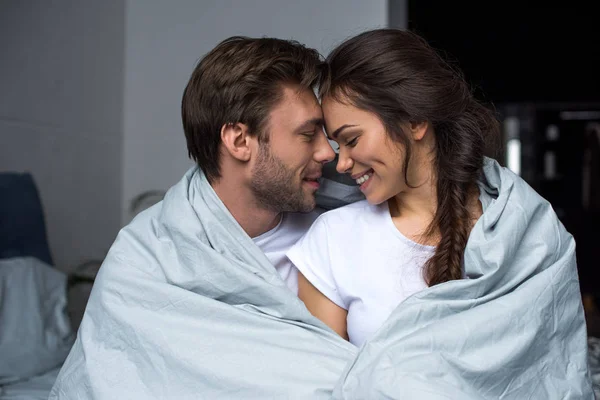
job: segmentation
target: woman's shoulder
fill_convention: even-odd
[[[516,242],[534,247],[541,243],[550,247],[559,247],[564,234],[562,225],[551,204],[534,189],[521,177],[505,167],[501,167],[497,162],[488,161],[485,172],[486,181],[480,184],[481,199],[483,206],[483,223],[482,228],[506,233],[507,237],[520,238]]]

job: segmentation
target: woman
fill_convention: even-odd
[[[345,371],[342,382],[334,391],[334,398],[572,399],[593,398],[588,370],[586,332],[576,265],[574,240],[557,218],[551,206],[520,178],[483,154],[498,132],[498,123],[491,112],[475,100],[460,73],[442,60],[422,38],[405,31],[382,29],[360,34],[337,47],[328,58],[329,70],[320,87],[327,134],[340,145],[337,169],[354,177],[367,199],[322,214],[305,235],[287,254],[300,271],[299,294],[309,311],[346,339],[361,347],[356,358]]]
[[[333,51],[328,58],[329,72],[321,84],[322,103],[328,135],[340,145],[337,171],[352,175],[367,199],[323,214],[288,255],[300,272],[299,295],[311,312],[343,337],[360,346],[373,335],[405,299],[429,287],[464,278],[463,256],[471,230],[482,214],[487,199],[480,197],[484,164],[493,162],[483,154],[499,134],[499,125],[493,113],[475,99],[460,72],[447,63],[420,37],[407,31],[383,29],[363,33],[348,40]]]
[[[492,113],[475,100],[461,75],[443,60],[417,35],[405,31],[377,30],[360,35],[342,44],[328,58],[330,73],[321,84],[322,103],[328,135],[340,145],[337,172],[351,174],[367,200],[326,213],[318,220],[304,239],[288,254],[301,272],[299,295],[310,311],[342,336],[359,346],[371,336],[405,298],[428,287],[463,277],[461,259],[472,227],[482,213],[477,183],[482,171],[487,140],[498,135],[498,124]],[[322,241],[333,237],[342,243],[342,252],[352,256],[333,257],[334,248]]]

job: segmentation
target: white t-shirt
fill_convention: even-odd
[[[274,228],[252,239],[257,246],[262,250],[290,289],[296,294],[298,293],[298,284],[297,271],[286,255],[286,253],[307,231],[315,220],[323,210],[317,209],[309,213],[283,213],[279,224]]]
[[[387,202],[374,206],[365,201],[360,201],[325,213],[319,216],[307,233],[288,251],[287,255],[293,263],[314,286],[333,302],[348,311],[347,320],[347,331],[351,342],[359,347],[376,332],[399,304],[411,295],[428,287],[422,274],[425,262],[435,253],[435,247],[420,245],[402,235],[392,221]]]

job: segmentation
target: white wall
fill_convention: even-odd
[[[252,0],[209,0],[205,1],[187,0],[168,2],[161,0],[126,0],[126,28],[123,171],[123,222],[129,221],[127,209],[132,198],[145,190],[166,189],[175,184],[192,164],[188,157],[180,117],[180,103],[183,90],[198,59],[222,40],[232,35],[271,36],[297,40],[320,51],[324,56],[336,44],[347,37],[369,28],[386,27],[388,20],[388,5],[386,0]]]
[[[1,0],[0,8],[0,170],[31,171],[37,183],[45,210],[47,229],[52,254],[59,269],[67,269],[91,257],[102,257],[114,239],[120,225],[122,162],[122,110],[124,23],[124,4],[123,0],[49,2],[44,0]]]

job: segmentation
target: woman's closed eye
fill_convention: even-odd
[[[358,139],[358,136],[350,140],[345,143],[345,146],[350,147],[355,147],[357,143]]]

